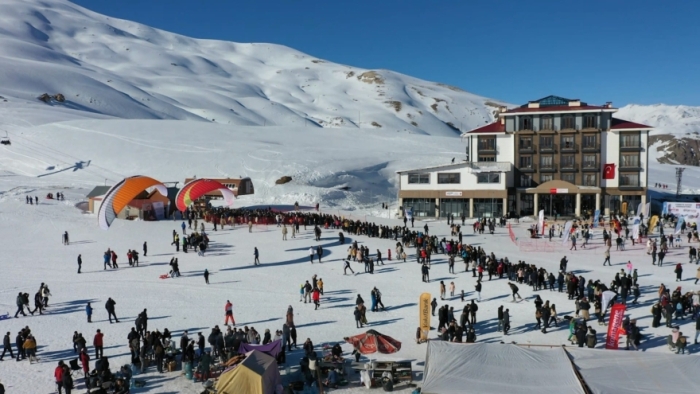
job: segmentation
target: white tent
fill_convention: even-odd
[[[441,341],[429,341],[427,351],[422,390],[422,394],[459,394],[470,392],[483,394],[494,393],[542,394],[553,393],[585,394],[585,390],[575,374],[571,361],[563,348],[534,347],[528,348],[510,344],[489,344],[485,343],[469,344],[452,343]]]
[[[700,357],[694,355],[688,356],[683,356],[667,353],[657,353],[628,351],[608,351],[596,349],[572,348],[566,348],[583,379],[590,390],[594,393],[639,394],[654,394],[667,392],[676,394],[695,393],[700,392],[700,385],[695,374],[700,370]]]

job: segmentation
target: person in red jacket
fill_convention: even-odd
[[[85,377],[87,378],[90,370],[89,365],[90,358],[87,352],[87,348],[82,348],[79,358],[81,362]]]
[[[227,302],[225,306],[225,323],[223,324],[228,324],[229,319],[231,322],[231,324],[235,326],[235,321],[233,317],[232,307],[232,303],[228,299]]]
[[[98,329],[94,337],[93,346],[94,344],[95,350],[95,359],[100,359],[103,355],[103,339],[104,333],[103,335],[99,329]]]
[[[63,384],[62,380],[63,376],[64,361],[59,361],[57,366],[54,372],[54,375],[55,381],[57,385],[57,390],[59,394],[62,394]]]
[[[317,310],[319,308],[320,304],[320,289],[319,291],[318,287],[314,287],[314,288],[312,291],[312,299],[315,305],[315,310]]]

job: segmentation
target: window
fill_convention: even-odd
[[[553,130],[553,119],[550,115],[546,115],[541,117],[541,125],[540,130]]]
[[[584,126],[582,127],[587,128],[597,128],[597,115],[588,114],[584,116],[583,120]]]
[[[460,173],[438,173],[438,184],[459,184],[460,182]]]
[[[639,134],[622,134],[620,137],[620,143],[621,147],[625,147],[636,148],[640,147],[640,138]]]
[[[532,176],[528,175],[521,175],[520,180],[520,187],[531,187],[532,181]]]
[[[561,148],[564,149],[570,149],[574,148],[574,137],[572,136],[562,136],[561,139]]]
[[[482,173],[477,175],[477,183],[486,183],[495,184],[500,183],[500,173]]]
[[[635,168],[639,167],[639,154],[635,153],[636,154],[622,154],[621,159],[621,167],[631,168]]]
[[[519,137],[519,145],[521,149],[531,149],[533,146],[532,141],[532,137],[521,137],[523,136]]]
[[[587,155],[583,155],[583,167],[586,168],[593,168],[597,167],[597,163],[596,156],[595,154],[585,154]]]
[[[478,157],[478,161],[481,162],[494,162],[496,161],[496,157],[492,155],[481,155],[481,153]]]
[[[520,130],[533,130],[532,117],[526,116],[520,118]]]
[[[574,184],[575,184],[575,174],[573,173],[562,173],[561,176],[561,180],[564,181]]]
[[[479,137],[478,144],[478,150],[482,151],[483,150],[489,150],[493,151],[496,150],[496,139],[493,137]]]
[[[532,168],[532,156],[520,156],[520,168]]]
[[[621,175],[620,173],[620,186],[639,186],[639,174],[626,174],[622,173]]]
[[[598,174],[596,173],[585,173],[587,174],[583,174],[583,185],[586,186],[597,186],[597,182]]]
[[[569,115],[561,117],[561,129],[574,129],[575,127],[575,120],[573,116]]]
[[[405,198],[403,201],[403,205],[405,209],[412,209],[414,217],[434,217],[436,212],[435,202],[435,198]]]
[[[548,182],[553,180],[553,175],[551,174],[541,174],[540,177],[541,184],[542,183]]]
[[[545,155],[540,157],[540,163],[542,168],[552,168],[553,166],[553,156],[551,155]]]
[[[575,168],[575,159],[574,155],[562,155],[561,158],[561,167],[564,168]]]
[[[409,174],[408,177],[408,183],[411,184],[430,184],[430,174]]]
[[[552,149],[553,147],[553,136],[540,136],[540,148],[543,149]]]
[[[583,137],[583,147],[586,148],[596,148],[597,146],[597,139],[595,134],[587,134],[589,135],[584,134]]]

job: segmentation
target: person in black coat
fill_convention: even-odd
[[[24,341],[25,339],[21,331],[20,331],[16,337],[16,341],[15,344],[17,348],[18,353],[17,357],[17,361],[21,359],[25,359],[26,357],[26,352],[23,347]]]
[[[143,245],[143,254],[145,258],[147,255],[147,242],[144,242]]]
[[[587,330],[585,325],[581,325],[576,331],[575,335],[577,340],[578,347],[583,348],[586,343]]]
[[[14,358],[13,349],[12,351],[10,332],[7,332],[3,339],[3,352],[1,356],[0,357],[0,361],[2,361],[7,351],[8,352],[9,351],[11,358]]]
[[[106,310],[107,310],[110,323],[111,325],[112,323],[112,316],[113,316],[117,324],[119,321],[115,313],[115,306],[116,302],[110,297],[107,301],[105,305]]]
[[[71,376],[71,372],[69,367],[64,365],[63,369],[62,380],[63,388],[66,394],[71,394],[71,390],[73,389],[73,380]]]
[[[82,258],[80,254],[79,255],[77,259],[78,267],[78,272],[76,273],[80,274],[81,272],[82,262]]]

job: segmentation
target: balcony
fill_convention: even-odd
[[[597,172],[601,171],[600,164],[600,163],[595,162],[597,163],[583,163],[582,170],[584,172]]]
[[[621,145],[620,148],[620,152],[641,152],[642,148],[640,144],[636,143],[637,144],[631,144]]]
[[[540,173],[552,173],[557,171],[557,167],[559,167],[555,164],[548,164],[544,165],[544,164],[540,166]]]
[[[511,171],[512,163],[507,162],[480,161],[482,162],[471,162],[467,163],[471,173],[475,173],[498,172],[503,173]]]
[[[519,145],[518,152],[521,153],[535,153],[537,148],[536,149],[536,145],[532,144],[528,144],[530,145]]]
[[[574,172],[578,172],[579,168],[578,164],[561,164],[561,172],[570,172],[568,173]]]
[[[583,145],[582,148],[582,152],[587,153],[599,153],[600,151],[600,145],[598,144],[592,144],[590,145]]]
[[[564,153],[577,153],[578,151],[578,145],[573,143],[568,143],[564,144],[561,144],[561,152]]]
[[[626,164],[621,164],[619,168],[620,171],[635,172],[641,172],[642,170],[641,166],[638,164],[634,165]]]
[[[618,187],[620,190],[633,191],[642,190],[643,188],[640,184],[638,180],[637,181],[629,182],[624,182],[624,184],[622,179],[620,179],[620,182]]]
[[[548,145],[541,145],[540,148],[540,152],[547,153],[556,153],[557,149],[557,145],[555,144],[550,144]]]
[[[520,172],[525,173],[534,173],[538,170],[537,169],[536,165],[532,164],[532,165],[525,167],[519,167]]]
[[[493,154],[497,153],[497,150],[495,144],[494,146],[488,145],[478,145],[478,153]]]

